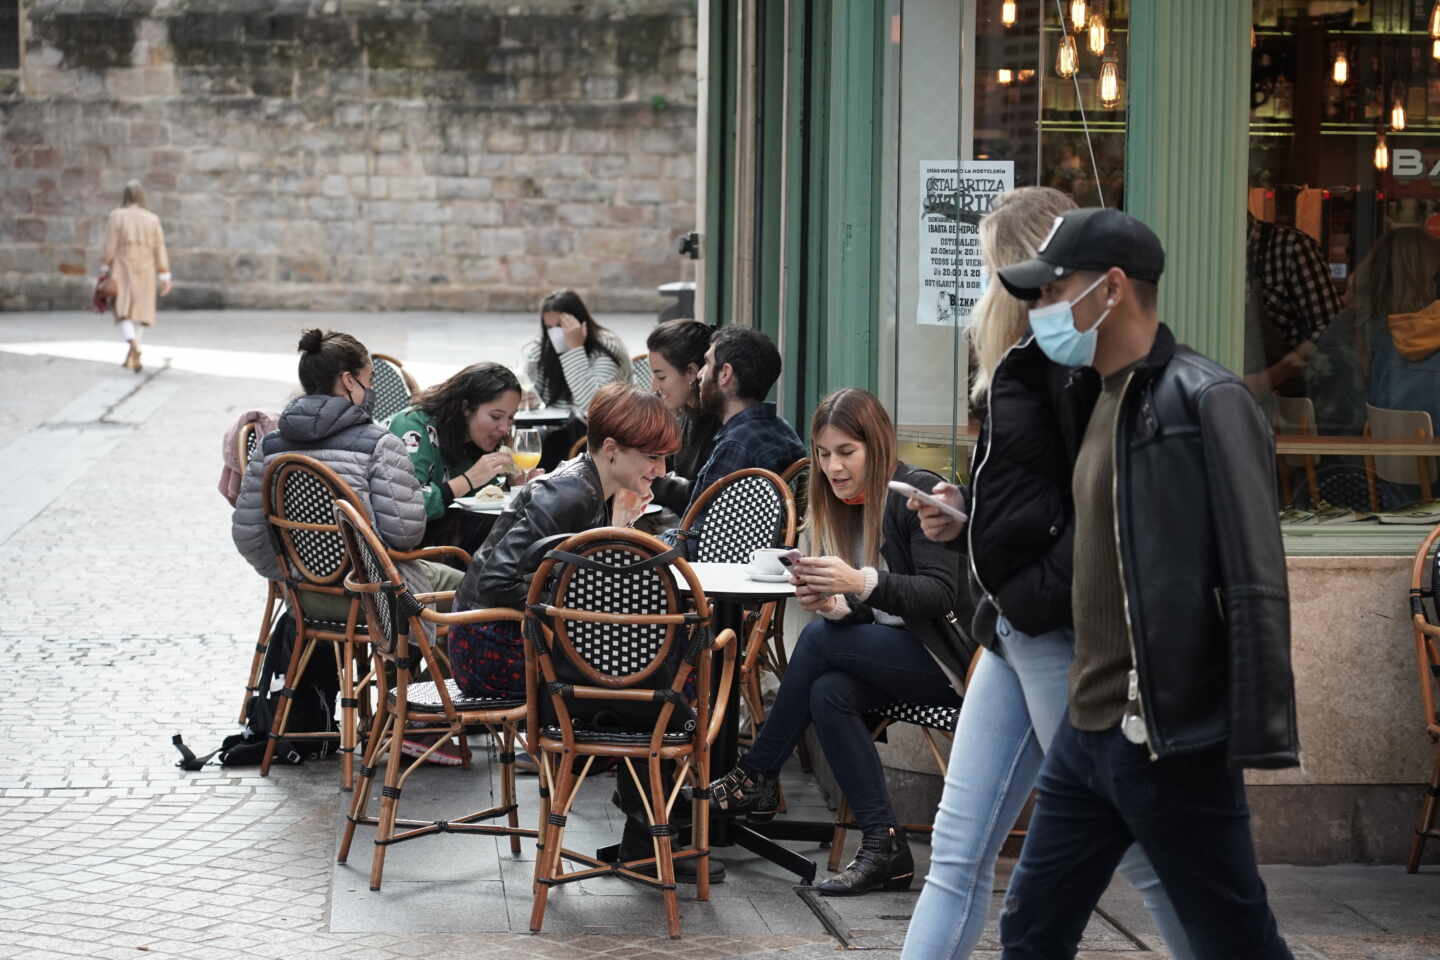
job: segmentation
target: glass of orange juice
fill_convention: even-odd
[[[541,458],[541,437],[538,429],[532,428],[522,428],[515,431],[513,460],[517,469],[523,472],[531,470],[538,466]]]

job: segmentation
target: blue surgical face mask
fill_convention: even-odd
[[[1041,350],[1054,362],[1063,366],[1084,367],[1093,365],[1098,338],[1098,328],[1114,306],[1109,305],[1090,329],[1082,333],[1076,329],[1072,308],[1097,288],[1106,279],[1103,274],[1072,301],[1063,301],[1029,310],[1030,328]]]

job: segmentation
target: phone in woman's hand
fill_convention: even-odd
[[[778,559],[781,564],[793,573],[794,564],[804,557],[799,550],[791,549],[786,553],[781,555]]]

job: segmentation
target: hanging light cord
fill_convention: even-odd
[[[1098,171],[1098,166],[1096,162],[1091,134],[1080,91],[1078,80],[1078,47],[1077,49],[1077,69],[1070,79],[1074,87],[1076,100],[1081,116],[1081,120],[1092,165],[1092,172],[1101,208],[1106,206],[1103,194],[1103,187]],[[1063,36],[1068,30],[1061,0],[1055,0],[1056,7],[1062,34]]]

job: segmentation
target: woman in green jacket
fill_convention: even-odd
[[[521,399],[521,388],[515,375],[504,366],[489,362],[469,365],[444,382],[417,394],[411,406],[392,417],[387,428],[403,441],[423,492],[427,522],[425,544],[444,543],[458,546],[472,553],[493,523],[493,516],[448,510],[454,498],[468,496],[493,483],[505,481],[515,469],[510,451],[499,452],[510,434]]]

